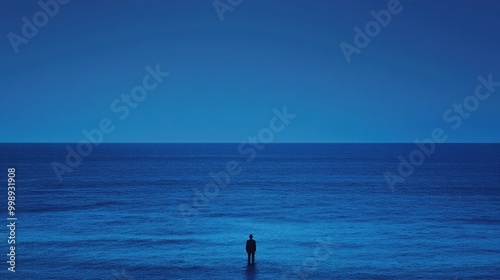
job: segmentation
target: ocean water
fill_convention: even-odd
[[[8,227],[2,230],[0,279],[460,279],[500,279],[500,144],[440,144],[409,176],[390,189],[384,176],[386,170],[398,175],[399,155],[406,157],[417,148],[415,144],[269,144],[258,148],[247,146],[238,148],[238,144],[101,144],[80,160],[59,181],[52,167],[53,161],[66,165],[67,146],[76,149],[76,144],[0,144],[0,173],[6,189],[0,193],[2,216],[7,225],[7,168],[16,167],[16,273],[7,271]],[[246,264],[245,242],[251,232],[257,242],[256,262],[253,267]]]

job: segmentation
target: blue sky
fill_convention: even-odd
[[[0,142],[77,142],[83,139],[82,130],[96,129],[103,118],[110,118],[117,129],[103,137],[105,142],[241,142],[268,126],[274,108],[284,108],[297,116],[284,130],[275,135],[274,142],[408,142],[429,137],[435,127],[443,128],[448,134],[448,142],[500,142],[500,87],[476,107],[457,129],[451,129],[455,122],[443,120],[443,114],[455,104],[461,104],[467,96],[474,95],[479,75],[500,82],[500,21],[498,17],[500,3],[496,1],[400,1],[398,14],[392,14],[390,22],[363,48],[348,63],[339,46],[343,42],[354,46],[355,25],[363,29],[373,18],[369,11],[387,9],[389,1],[268,1],[246,0],[224,13],[222,22],[211,1],[72,1],[59,8],[28,42],[19,44],[17,55],[9,38],[11,32],[22,36],[23,16],[33,23],[33,16],[43,8],[35,1],[1,1],[0,29],[3,36],[0,43],[2,109],[0,115]],[[112,102],[141,84],[148,65],[170,73],[124,120],[110,108]]]

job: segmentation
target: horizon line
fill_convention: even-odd
[[[268,143],[256,142],[244,142],[249,144],[258,143],[267,145],[274,144],[415,144],[415,142],[272,142]],[[120,142],[104,142],[98,143],[98,145],[105,144],[239,144],[244,143],[242,142],[170,142],[148,141],[124,141]],[[31,142],[27,141],[17,142],[4,142],[0,141],[0,144],[77,144],[81,142],[64,142],[66,141],[48,142],[43,141],[37,142]],[[439,143],[433,142],[436,144],[500,144],[500,142],[449,142]]]

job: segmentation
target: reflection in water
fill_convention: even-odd
[[[245,273],[246,278],[244,279],[248,280],[252,280],[256,279],[257,270],[256,265],[247,265]]]

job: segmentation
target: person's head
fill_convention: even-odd
[[[253,235],[251,233],[249,236],[250,239],[253,239]]]

